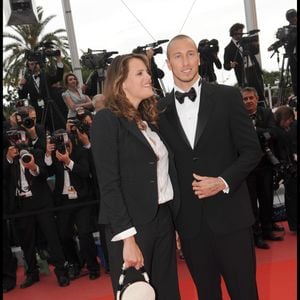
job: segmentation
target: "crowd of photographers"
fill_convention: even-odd
[[[66,74],[63,86],[64,67],[59,52],[53,52],[57,62],[55,70],[49,73],[43,70],[42,62],[35,57],[28,56],[25,72],[20,80],[18,91],[20,100],[15,104],[15,111],[3,122],[3,140],[4,144],[3,157],[4,178],[3,183],[4,210],[3,233],[4,246],[3,259],[3,293],[15,288],[17,263],[10,246],[20,246],[24,254],[26,276],[20,287],[27,288],[40,280],[37,258],[37,254],[53,265],[58,284],[62,287],[69,285],[70,281],[81,276],[85,267],[90,280],[100,277],[99,251],[94,240],[94,234],[98,232],[106,271],[109,271],[104,229],[97,223],[100,195],[90,147],[89,132],[95,112],[104,107],[104,97],[99,93],[99,72],[95,75],[93,86],[79,87],[77,77],[72,73]],[[258,166],[248,175],[247,182],[256,222],[253,226],[254,239],[256,247],[263,249],[271,248],[267,241],[282,241],[284,228],[276,223],[273,218],[273,197],[280,184],[284,184],[287,219],[290,231],[297,232],[297,152],[296,109],[286,105],[281,106],[274,112],[269,108],[257,105],[264,97],[262,82],[262,73],[255,57],[257,39],[251,34],[243,39],[243,24],[235,23],[229,31],[233,41],[225,48],[224,59],[224,69],[234,69],[246,108],[257,132],[264,155]],[[220,69],[222,65],[218,57],[219,46],[217,40],[202,39],[197,47],[201,57],[199,73],[204,80],[214,83],[218,80],[213,69],[213,65]],[[158,98],[165,95],[160,80],[165,74],[156,65],[154,57],[162,48],[137,47],[133,52],[146,54],[149,59],[154,85]],[[291,23],[286,31],[286,37],[279,36],[279,41],[270,46],[273,51],[284,45],[291,55],[295,58],[295,45],[290,45],[294,38],[294,9],[286,17]],[[296,96],[296,72],[292,76],[294,96]]]

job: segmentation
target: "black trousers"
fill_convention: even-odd
[[[59,239],[57,231],[56,223],[52,212],[47,212],[41,213],[35,215],[31,215],[27,217],[15,218],[15,227],[17,232],[21,247],[24,253],[25,260],[28,266],[26,274],[29,275],[38,275],[39,272],[37,264],[36,255],[36,230],[38,226],[44,235],[46,239],[50,256],[55,268],[54,270],[56,275],[64,275],[66,271],[65,270],[65,265],[66,261],[63,252]],[[21,211],[26,213],[26,210]]]
[[[146,224],[136,226],[137,233],[135,236],[136,241],[142,252],[144,259],[144,265],[150,279],[152,285],[156,291],[156,300],[179,300],[180,298],[178,282],[175,235],[170,208],[167,203],[159,206],[156,217],[150,222]],[[123,241],[112,242],[111,240],[113,236],[109,224],[106,227],[106,234],[110,265],[110,272],[114,293],[116,294],[119,279],[121,272],[121,268],[123,264]],[[125,279],[125,283],[131,279],[140,277],[139,273],[134,268],[130,268],[128,271]]]
[[[269,234],[272,230],[272,225],[273,203],[273,172],[272,167],[267,166],[267,167],[256,168],[248,175],[247,180],[247,184],[250,196],[253,211],[256,221],[253,227],[254,233],[257,236],[263,233]]]
[[[204,219],[201,225],[201,231],[198,236],[191,239],[181,239],[182,250],[188,267],[197,289],[198,299],[203,300],[222,300],[221,285],[221,276],[223,277],[231,300],[257,300],[258,298],[255,274],[256,272],[256,262],[252,231],[251,228],[240,229],[238,231],[222,235],[218,235],[211,231],[211,230]]]
[[[297,215],[298,189],[297,176],[293,177],[288,178],[284,185],[285,189],[285,203],[287,215],[287,219],[289,227],[290,230],[294,231],[298,230],[298,219]]]
[[[75,230],[75,225],[78,232],[79,245],[80,249],[80,257],[87,265],[88,271],[99,271],[100,267],[99,263],[97,259],[97,250],[93,235],[94,228],[91,216],[92,215],[91,206],[85,206],[73,208],[62,210],[57,212],[57,220],[58,230],[61,241],[66,258],[69,263],[81,263],[76,249],[76,244],[74,240]],[[62,204],[64,206],[71,206],[74,202],[74,200],[65,199]]]
[[[3,234],[2,238],[3,244],[3,262],[2,273],[3,285],[4,287],[8,287],[15,286],[16,284],[16,279],[17,261],[16,257],[12,254],[10,239],[9,235],[8,224],[6,220],[3,220]]]

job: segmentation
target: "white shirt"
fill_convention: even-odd
[[[185,97],[185,101],[181,104],[178,100],[175,99],[175,103],[177,112],[183,129],[184,130],[189,142],[192,149],[194,148],[194,145],[197,125],[199,108],[200,106],[200,95],[201,89],[199,85],[198,87],[198,81],[196,82],[195,82],[193,86],[196,92],[196,97],[194,101],[192,101],[187,97]],[[174,91],[185,92],[176,86],[174,86]]]

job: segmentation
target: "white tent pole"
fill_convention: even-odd
[[[74,29],[72,16],[71,12],[71,8],[69,0],[61,0],[63,8],[63,11],[66,29],[69,43],[71,59],[72,67],[74,73],[77,77],[79,82],[79,85],[82,86],[83,82],[82,78],[81,67],[79,60],[79,58],[76,41]]]

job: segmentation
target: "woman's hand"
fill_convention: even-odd
[[[144,259],[141,251],[135,240],[134,235],[123,240],[124,245],[123,248],[123,257],[124,263],[126,268],[131,267],[133,267],[138,270],[143,266],[144,266]]]

